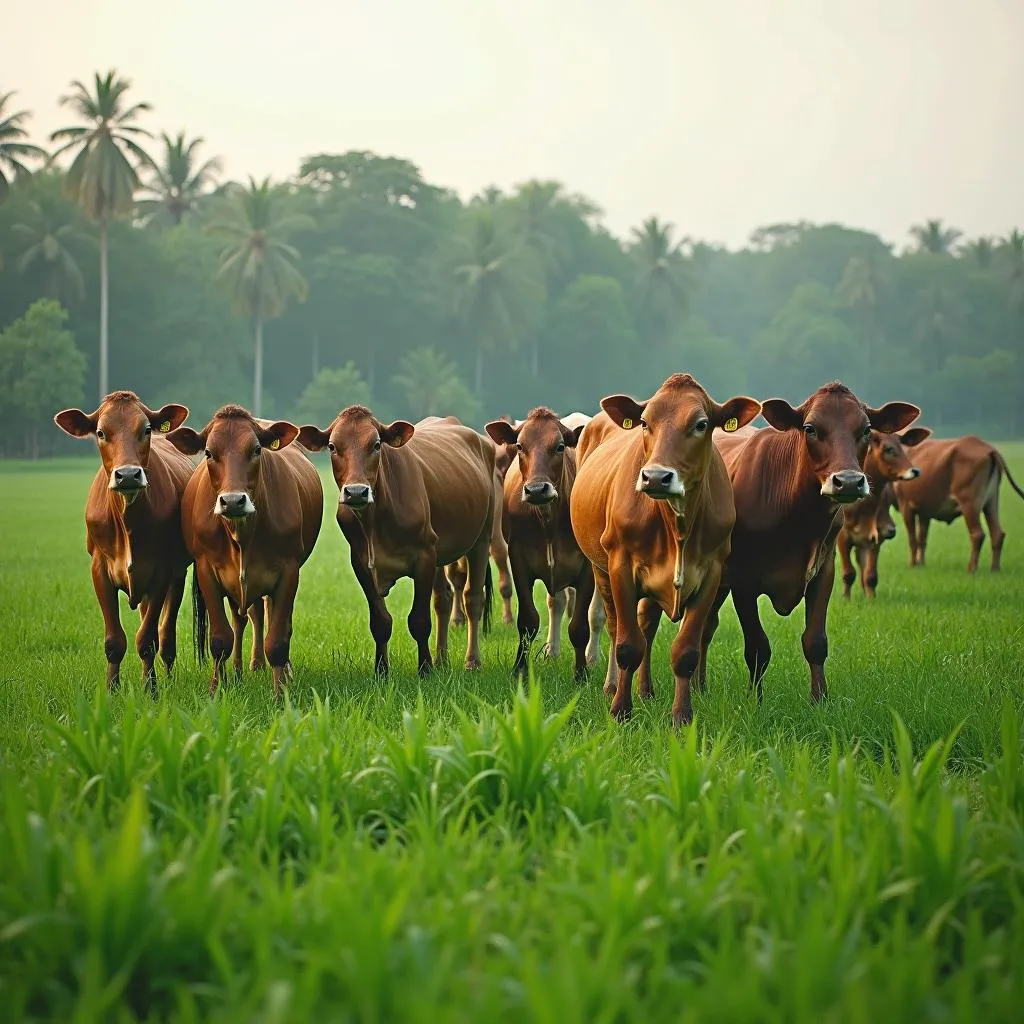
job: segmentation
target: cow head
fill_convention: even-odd
[[[900,434],[885,434],[872,429],[870,444],[870,456],[882,477],[887,481],[904,480],[913,480],[920,476],[920,471],[913,463],[907,449],[916,446],[931,436],[932,431],[928,428],[915,427]]]
[[[517,455],[523,481],[522,498],[524,502],[537,506],[547,506],[559,497],[557,486],[562,476],[564,454],[567,448],[576,448],[583,426],[571,430],[562,424],[557,415],[546,407],[538,407],[531,411],[526,419],[518,427],[504,420],[493,421],[484,428],[494,442]]]
[[[344,409],[325,431],[313,425],[304,425],[298,432],[299,442],[310,451],[319,451],[326,447],[330,451],[333,474],[339,490],[339,503],[355,510],[363,509],[374,502],[382,450],[385,446],[398,449],[414,436],[415,427],[407,421],[398,420],[388,425],[381,424],[366,407],[356,405]]]
[[[167,436],[177,449],[190,456],[203,451],[211,484],[217,495],[213,512],[227,520],[243,520],[259,511],[253,497],[257,494],[262,460],[291,444],[298,434],[298,427],[286,421],[278,421],[266,426],[256,421],[246,409],[233,404],[219,409],[201,433],[183,426]]]
[[[626,430],[641,429],[643,437],[644,461],[636,482],[636,489],[654,499],[667,500],[678,510],[687,491],[696,486],[706,473],[711,456],[713,431],[716,427],[732,432],[749,423],[760,412],[760,404],[750,397],[735,397],[723,404],[716,403],[690,374],[675,374],[666,380],[650,399],[642,403],[622,394],[601,399],[601,407],[615,423]]]
[[[887,435],[907,427],[920,413],[918,406],[893,401],[878,409],[869,408],[851,391],[839,382],[832,382],[819,389],[796,409],[783,399],[771,399],[762,404],[762,415],[771,426],[780,431],[802,431],[804,446],[822,495],[839,504],[845,504],[863,499],[869,492],[868,478],[862,469],[874,429]]]
[[[178,427],[187,418],[189,411],[184,405],[169,404],[156,411],[150,410],[132,391],[117,391],[107,396],[95,412],[87,414],[79,409],[65,409],[54,416],[54,423],[68,435],[79,438],[95,436],[103,467],[107,474],[109,490],[123,495],[129,503],[148,486],[147,472],[153,431],[166,434]]]

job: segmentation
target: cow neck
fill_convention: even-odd
[[[570,458],[563,457],[561,472],[557,485],[558,497],[547,505],[533,508],[534,514],[537,516],[545,543],[547,568],[549,576],[550,592],[555,593],[556,542],[558,534],[558,522],[562,510],[568,508],[571,491],[575,477],[575,464],[570,468]]]
[[[706,473],[698,485],[686,491],[682,499],[658,501],[659,511],[668,533],[674,538],[676,546],[673,580],[674,595],[672,621],[678,621],[682,611],[682,590],[684,579],[684,550],[686,541],[695,524],[707,483]]]
[[[396,453],[388,444],[381,447],[376,484],[373,488],[374,501],[361,510],[352,510],[355,518],[363,532],[367,547],[367,566],[375,590],[379,593],[379,586],[376,573],[375,535],[379,532],[377,520],[377,509],[386,508],[389,496],[388,475],[388,463]]]
[[[799,444],[798,472],[796,486],[794,490],[792,511],[799,523],[809,523],[811,530],[812,550],[805,573],[805,585],[811,581],[821,570],[830,551],[830,545],[835,541],[844,520],[844,505],[832,501],[821,493],[821,486],[811,465],[801,437],[797,434],[796,439]]]
[[[126,552],[126,568],[128,584],[128,596],[130,605],[135,599],[133,592],[134,558],[133,549],[133,534],[141,529],[150,511],[149,491],[148,486],[144,491],[129,498],[122,494],[107,489],[108,507],[117,532],[123,541]]]
[[[251,497],[256,510],[244,519],[234,521],[221,517],[221,523],[229,539],[238,550],[239,562],[239,591],[240,597],[239,614],[244,614],[249,606],[247,591],[247,565],[249,548],[257,531],[260,512],[266,492],[263,477],[263,465],[261,462],[257,476],[256,484]]]

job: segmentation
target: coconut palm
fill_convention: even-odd
[[[251,319],[254,325],[254,381],[253,414],[261,415],[263,376],[263,324],[266,319],[281,316],[291,297],[303,302],[308,292],[307,282],[296,266],[300,258],[299,251],[285,241],[290,232],[315,226],[313,220],[304,214],[291,213],[283,207],[283,198],[266,177],[259,185],[251,176],[247,187],[236,186],[227,190],[207,227],[208,232],[225,238],[226,244],[221,253],[217,277],[228,285],[235,311]]]
[[[31,115],[26,111],[12,111],[11,102],[15,95],[14,91],[0,94],[0,203],[4,200],[9,192],[11,179],[27,176],[30,172],[25,161],[46,159],[46,151],[25,141],[29,135],[24,125]]]
[[[644,221],[640,227],[633,229],[630,250],[636,265],[635,295],[640,309],[661,322],[684,311],[688,303],[688,284],[683,246],[686,240],[674,241],[674,226],[660,221],[653,216]]]
[[[200,164],[197,153],[205,140],[199,137],[188,141],[183,131],[173,139],[166,133],[161,134],[163,152],[146,184],[146,196],[136,204],[141,217],[146,224],[164,220],[176,226],[194,209],[199,199],[209,191],[221,169],[220,161],[215,156]]]
[[[153,165],[149,156],[136,139],[150,136],[147,130],[134,123],[140,114],[151,109],[147,103],[127,104],[127,94],[132,83],[111,70],[104,76],[94,74],[93,91],[80,81],[71,82],[71,93],[61,98],[60,103],[75,112],[85,123],[60,129],[51,135],[51,140],[60,144],[51,157],[55,159],[67,151],[75,154],[65,179],[65,193],[77,202],[88,216],[99,222],[100,260],[100,339],[99,388],[101,400],[108,391],[108,322],[109,318],[108,225],[110,218],[128,214],[132,211],[134,195],[140,186],[139,169]]]
[[[944,228],[942,220],[927,220],[923,225],[915,225],[910,228],[910,234],[917,244],[917,251],[943,255],[947,255],[951,253],[956,244],[962,236],[962,232],[955,228]]]
[[[992,238],[981,236],[973,241],[968,243],[963,247],[962,252],[972,258],[980,269],[987,270],[991,268],[995,249]]]
[[[1010,288],[1010,300],[1013,306],[1019,310],[1024,311],[1024,232],[1015,228],[1001,243],[999,249],[1000,262]]]
[[[25,273],[40,265],[46,269],[47,296],[63,303],[68,297],[83,298],[85,292],[83,276],[73,250],[80,249],[92,240],[80,231],[75,224],[62,219],[58,211],[33,199],[28,205],[32,215],[29,221],[12,225],[12,234],[20,239],[23,247],[16,264],[19,271]]]

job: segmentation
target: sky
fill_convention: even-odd
[[[308,154],[362,149],[411,159],[429,181],[456,189],[465,199],[492,183],[507,189],[530,178],[556,179],[600,205],[606,226],[621,236],[652,213],[674,224],[680,234],[738,247],[756,226],[786,221],[838,222],[874,231],[902,248],[909,225],[939,217],[972,236],[1001,235],[1024,223],[1024,133],[1020,129],[1024,79],[1024,1],[1014,0],[521,0],[515,4],[476,0],[182,0],[159,7],[136,0],[19,0],[6,9],[0,91],[17,90],[16,105],[34,112],[29,126],[37,139],[74,118],[56,104],[71,80],[114,68],[132,81],[134,97],[154,105],[145,122],[152,129],[203,136],[231,178],[290,175]]]

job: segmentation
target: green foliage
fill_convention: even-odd
[[[43,149],[28,142],[28,131],[25,125],[31,115],[26,111],[18,111],[11,109],[15,92],[0,93],[0,203],[6,198],[9,192],[12,178],[26,178],[30,172],[27,162],[45,159],[47,155]]]
[[[446,356],[429,347],[412,349],[400,360],[398,372],[392,380],[393,387],[402,400],[403,416],[413,421],[429,416],[455,416],[464,422],[472,423],[481,417],[481,406],[459,375],[457,365]]]
[[[173,139],[164,132],[161,136],[163,150],[160,160],[154,163],[146,188],[148,194],[137,203],[137,209],[145,223],[163,225],[178,225],[187,214],[195,209],[221,170],[220,160],[214,157],[200,164],[196,152],[205,143],[201,137],[187,141],[183,131]]]
[[[296,408],[295,418],[297,423],[309,423],[325,426],[332,422],[339,411],[350,405],[360,404],[372,408],[374,403],[368,386],[359,373],[353,362],[349,361],[341,368],[323,368],[304,390],[299,398]]]

